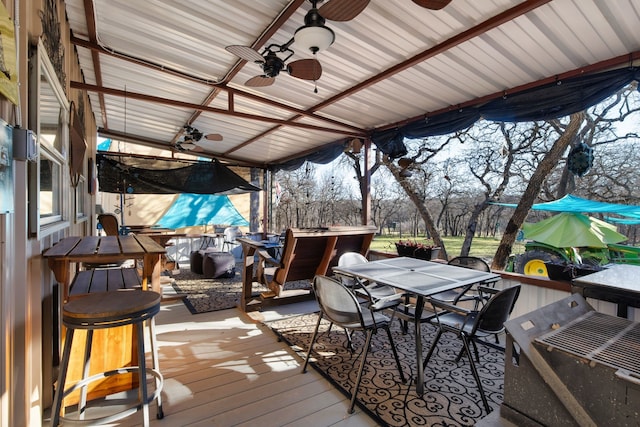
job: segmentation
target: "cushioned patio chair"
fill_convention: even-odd
[[[456,364],[460,360],[462,353],[466,353],[485,408],[487,412],[491,412],[475,362],[480,360],[476,343],[481,343],[491,347],[505,349],[484,340],[487,336],[502,333],[505,329],[504,324],[508,319],[514,307],[520,292],[520,284],[512,287],[500,290],[484,286],[477,287],[479,292],[492,295],[480,311],[467,309],[438,300],[430,300],[436,314],[430,321],[438,330],[423,364],[426,367],[435,349],[442,334],[446,332],[451,332],[455,334],[462,340],[463,350],[456,358]],[[471,351],[471,346],[475,355],[475,361]]]
[[[406,382],[390,329],[390,318],[379,312],[375,312],[363,307],[354,293],[339,281],[329,277],[319,275],[314,278],[313,286],[316,298],[320,308],[317,322],[302,369],[302,373],[306,372],[322,319],[325,318],[333,324],[351,331],[362,331],[366,332],[366,337],[356,381],[354,385],[348,412],[353,413],[357,393],[362,377],[373,334],[382,329],[386,331],[402,383]]]

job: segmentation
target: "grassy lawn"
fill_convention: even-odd
[[[473,239],[471,250],[469,255],[479,257],[488,260],[492,259],[500,242],[499,238],[477,237]],[[398,236],[376,236],[371,245],[371,249],[380,251],[396,253],[395,244],[398,240]],[[448,254],[450,258],[459,255],[462,244],[465,237],[444,237],[443,239]],[[523,251],[522,244],[516,243],[513,249],[513,253],[520,253]],[[415,239],[419,242],[428,242],[424,239]]]

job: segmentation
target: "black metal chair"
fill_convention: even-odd
[[[435,294],[431,298],[453,304],[456,304],[462,301],[474,301],[474,309],[477,309],[483,301],[476,291],[472,292],[475,286],[484,284],[481,282],[477,284],[472,284],[459,288]],[[461,256],[451,259],[447,264],[486,272],[491,272],[489,265],[485,261],[480,258],[467,256]],[[408,332],[408,321],[414,321],[414,308],[411,302],[411,296],[407,295],[403,308],[399,313],[404,334]],[[420,323],[429,323],[434,314],[429,311],[425,311],[420,319]]]
[[[473,288],[473,284],[465,287],[439,293],[432,296],[431,298],[446,302],[453,304],[457,304],[462,301],[474,301],[474,309],[477,309],[480,303],[485,301],[481,298],[480,298],[477,292],[470,293]],[[450,265],[486,272],[490,272],[490,266],[483,260],[481,258],[469,256],[460,256],[452,259],[447,263]],[[482,286],[482,283],[477,284]]]
[[[431,303],[436,313],[430,322],[438,328],[436,336],[423,363],[425,369],[436,347],[441,336],[445,332],[452,332],[460,338],[463,344],[463,352],[459,353],[456,359],[456,364],[460,359],[464,351],[467,355],[471,366],[472,373],[479,389],[484,406],[487,412],[491,410],[488,404],[471,350],[472,346],[476,361],[479,362],[479,355],[476,343],[478,342],[491,347],[505,349],[484,340],[487,336],[502,333],[505,329],[504,324],[508,319],[514,307],[520,291],[520,284],[512,287],[500,290],[484,286],[477,287],[479,292],[493,294],[480,311],[467,309],[445,302],[433,299]]]
[[[403,294],[398,292],[393,287],[376,283],[364,282],[356,278],[340,275],[341,282],[349,288],[353,289],[356,294],[366,300],[370,303],[368,308],[374,311],[383,310],[396,307],[401,301]],[[367,258],[363,255],[356,252],[346,252],[338,259],[338,266],[345,267],[362,264],[368,262]]]
[[[400,304],[403,294],[396,291],[396,289],[390,286],[367,282],[350,276],[341,275],[337,275],[341,282],[350,289],[368,305],[367,308],[373,311],[393,310],[391,316],[392,320],[396,311],[396,307]],[[368,259],[363,255],[357,252],[346,252],[338,259],[338,266],[345,267],[367,263]],[[348,349],[353,351],[350,331],[346,330]]]
[[[302,373],[306,372],[314,344],[316,340],[322,319],[325,318],[334,324],[351,331],[362,331],[366,333],[366,337],[356,381],[354,385],[348,412],[353,413],[357,393],[362,377],[373,334],[382,328],[386,331],[402,382],[406,382],[389,326],[391,322],[390,318],[379,312],[369,310],[361,304],[355,294],[342,283],[330,277],[318,275],[314,278],[313,287],[320,311],[316,325],[303,366]]]

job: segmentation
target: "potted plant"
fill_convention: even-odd
[[[401,240],[395,243],[396,249],[399,256],[412,257],[427,260],[437,257],[440,248],[427,241],[424,243],[412,240]]]

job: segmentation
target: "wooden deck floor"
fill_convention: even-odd
[[[378,425],[359,409],[352,415],[347,414],[348,399],[313,369],[302,375],[300,359],[267,328],[260,325],[260,321],[273,319],[286,315],[309,312],[318,307],[312,302],[283,306],[274,311],[246,314],[236,309],[193,315],[187,310],[181,301],[165,303],[156,318],[160,365],[164,378],[163,403],[165,418],[156,420],[156,404],[151,407],[151,426],[262,426],[337,426],[342,427],[373,426]],[[122,426],[140,426],[143,414],[137,413],[113,425]]]

